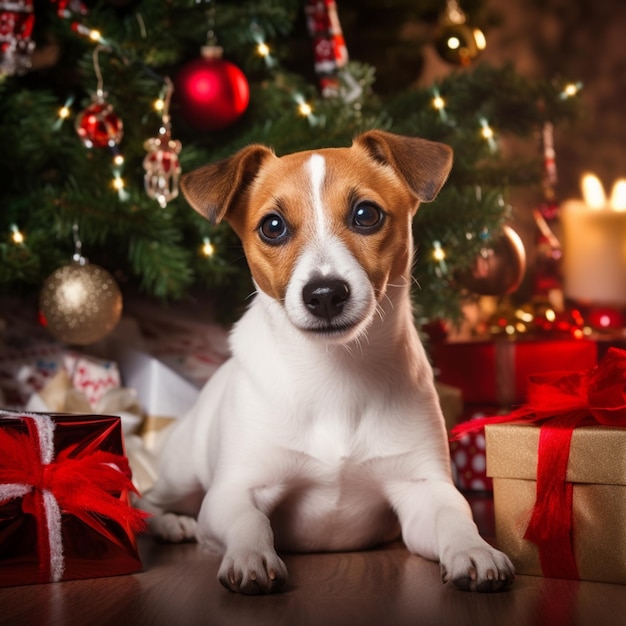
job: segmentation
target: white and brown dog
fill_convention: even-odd
[[[155,514],[150,523],[154,535],[170,541],[195,540],[218,545],[224,554],[218,577],[228,589],[245,593],[276,592],[287,580],[287,569],[276,551],[343,551],[364,549],[401,536],[410,551],[441,563],[442,578],[464,589],[491,591],[509,586],[515,574],[509,559],[480,538],[467,503],[453,485],[444,423],[433,383],[433,375],[414,326],[410,294],[412,254],[412,219],[421,201],[433,201],[451,169],[452,151],[442,144],[372,130],[357,137],[351,147],[300,152],[279,158],[268,148],[255,144],[224,160],[187,174],[181,186],[192,207],[211,221],[227,220],[240,238],[259,294],[231,333],[232,357],[219,369],[205,387],[190,414],[176,424],[167,443],[156,484],[144,499],[144,507]]]

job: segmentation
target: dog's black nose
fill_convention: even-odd
[[[338,279],[320,279],[312,281],[304,286],[302,294],[304,303],[309,311],[317,317],[323,318],[329,321],[341,313],[350,295],[350,291],[347,283]]]

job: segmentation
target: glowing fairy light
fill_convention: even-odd
[[[263,58],[267,57],[270,53],[270,49],[268,45],[263,41],[259,42],[256,49],[259,56],[263,57]]]
[[[582,87],[582,83],[568,83],[564,88],[561,94],[562,99],[570,98],[576,96],[580,91]]]
[[[215,247],[207,236],[203,240],[203,244],[201,248],[202,253],[206,258],[212,257],[215,253]]]
[[[20,245],[24,243],[24,239],[25,239],[23,234],[18,228],[14,223],[11,227],[12,233],[11,238],[14,244]]]
[[[312,113],[312,108],[308,103],[304,102],[300,102],[298,106],[298,112],[304,117],[309,117]]]
[[[445,252],[441,246],[440,242],[436,241],[434,243],[433,257],[436,261],[441,262],[445,260],[446,256]]]
[[[124,181],[120,176],[116,174],[113,179],[113,180],[112,184],[114,189],[118,191],[122,191],[125,187],[125,185]]]
[[[445,101],[440,95],[436,95],[433,99],[432,102],[433,106],[436,110],[440,110],[444,108],[445,106]]]
[[[480,122],[482,128],[481,132],[481,136],[487,141],[490,148],[493,153],[496,149],[496,144],[494,138],[495,134],[492,128],[488,123],[486,119],[482,118]]]
[[[446,102],[443,97],[442,98],[437,89],[433,90],[434,95],[431,101],[433,108],[439,112],[440,118],[444,121],[448,120],[447,119],[446,111],[445,110]]]

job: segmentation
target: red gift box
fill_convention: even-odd
[[[129,506],[129,493],[133,490],[128,462],[124,454],[120,417],[88,415],[53,415],[0,412],[0,585],[6,586],[126,574],[142,569],[135,533],[143,529],[145,514]]]
[[[590,368],[596,364],[598,348],[596,342],[588,339],[520,340],[495,339],[491,341],[446,342],[432,344],[432,358],[434,366],[438,372],[438,381],[462,389],[465,404],[497,404],[501,406],[508,406],[525,402],[527,398],[528,376],[555,371],[577,371]]]
[[[460,437],[450,440],[450,453],[453,476],[455,483],[459,489],[466,491],[493,491],[493,485],[492,478],[487,475],[486,462],[486,443],[484,427],[463,433]],[[499,413],[497,407],[474,407],[465,412],[459,423],[472,423],[473,420],[482,419],[489,415],[495,415]]]
[[[488,472],[494,479],[496,533],[499,545],[512,559],[519,573],[540,574],[550,577],[625,583],[626,579],[623,555],[623,532],[620,525],[625,507],[622,455],[626,429],[626,351],[611,347],[596,366],[577,372],[552,372],[534,376],[530,381],[528,403],[507,415],[473,420],[457,425],[451,433],[454,439],[486,427],[488,443]]]

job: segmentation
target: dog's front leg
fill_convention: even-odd
[[[246,594],[272,593],[280,590],[287,580],[287,568],[275,551],[273,534],[269,518],[255,506],[252,495],[249,490],[231,485],[213,485],[206,495],[199,514],[197,534],[199,541],[218,539],[224,547],[225,552],[218,572],[218,579],[227,589]]]
[[[425,480],[395,484],[391,490],[391,501],[400,519],[404,541],[410,551],[430,559],[439,561],[443,582],[452,581],[459,589],[475,591],[497,591],[510,585],[514,579],[514,568],[508,557],[488,544],[480,535],[471,515],[471,510],[466,500],[451,483],[444,480]]]

